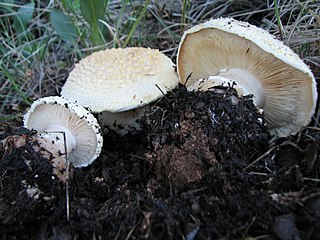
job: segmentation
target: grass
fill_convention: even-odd
[[[176,1],[140,0],[95,0],[97,6],[91,5],[91,12],[84,12],[81,8],[82,0],[46,1],[36,0],[25,5],[25,1],[10,0],[0,0],[0,120],[5,120],[20,116],[33,100],[42,96],[57,95],[75,62],[94,51],[114,47],[143,46],[159,49],[175,60],[177,48],[182,32],[189,27],[212,17],[233,17],[237,19],[250,22],[267,30],[295,50],[312,69],[318,81],[320,76],[320,37],[319,33],[320,19],[320,5],[318,0],[308,0],[304,1],[294,0],[255,0],[217,1],[201,0],[197,1],[187,0]],[[67,24],[58,24],[61,18],[65,19]],[[16,111],[12,106],[21,106]],[[99,18],[98,22],[92,21]],[[317,119],[319,123],[319,113]]]

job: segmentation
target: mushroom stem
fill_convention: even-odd
[[[66,147],[66,153],[68,154],[73,151],[76,147],[76,140],[72,133],[66,128],[57,124],[51,124],[46,127],[44,134],[43,133],[39,135],[50,141],[57,146],[59,146],[57,148],[62,152],[60,153],[64,153]]]
[[[67,151],[67,156],[65,153],[65,147],[63,133],[53,132],[55,133],[42,133],[34,137],[31,141],[31,142],[35,142],[35,141],[39,144],[34,144],[33,147],[34,150],[39,153],[44,157],[50,160],[53,167],[53,173],[58,177],[60,181],[65,183],[67,178],[67,174],[69,173],[66,172],[67,166],[67,161],[68,153],[71,153]],[[56,140],[58,136],[59,140]]]
[[[260,81],[253,75],[247,71],[239,68],[229,68],[227,69],[222,69],[217,75],[208,77],[207,79],[201,79],[189,86],[188,89],[190,91],[205,91],[216,86],[232,86],[238,93],[238,94],[243,96],[253,94],[253,101],[256,107],[262,109],[264,105],[264,93]]]
[[[141,126],[140,126],[138,121],[141,119],[144,113],[146,107],[139,107],[141,108],[137,108],[121,112],[112,112],[104,111],[98,114],[98,119],[102,124],[102,125],[109,128],[109,129],[114,131],[121,135],[124,135],[131,131],[137,131],[141,130]]]
[[[52,163],[54,174],[58,176],[61,182],[66,182],[67,174],[65,171],[67,168],[68,159],[69,155],[76,147],[76,140],[73,134],[66,128],[60,125],[56,124],[49,124],[43,133],[41,133],[37,136],[37,140],[40,145],[40,149],[35,148],[35,150],[41,152],[45,157],[50,158],[51,154]]]
[[[217,76],[223,77],[230,80],[231,82],[235,82],[236,85],[235,88],[241,96],[242,95],[246,95],[253,94],[253,101],[255,105],[259,108],[262,108],[264,104],[264,95],[263,91],[262,86],[259,79],[258,79],[248,71],[238,68],[229,68],[221,70]]]

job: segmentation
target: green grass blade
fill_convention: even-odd
[[[129,0],[124,0],[123,4],[122,5],[121,10],[119,14],[118,20],[116,24],[116,28],[114,36],[113,47],[116,47],[116,44],[120,42],[118,40],[119,36],[117,34],[119,31],[121,25],[121,21],[123,17],[125,10]],[[117,46],[120,47],[122,46]]]
[[[148,6],[150,2],[150,0],[147,0],[145,3],[145,4],[140,14],[137,19],[132,26],[130,31],[122,47],[126,47],[131,39],[134,33],[136,28],[139,24],[140,23],[142,18],[144,17]]]
[[[2,122],[6,121],[10,121],[21,118],[23,115],[24,114],[15,114],[17,115],[2,116],[0,116],[0,121],[4,121]]]
[[[188,0],[183,0],[183,4],[182,11],[181,21],[180,32],[182,33],[184,30],[186,22],[186,11],[188,3]]]
[[[274,7],[275,15],[276,17],[279,30],[279,35],[280,33],[281,40],[283,40],[283,28],[282,23],[280,17],[278,2],[278,0],[274,0]]]
[[[27,97],[26,96],[21,90],[18,85],[15,81],[12,75],[5,69],[1,66],[0,65],[0,69],[5,76],[10,82],[12,84],[12,88],[21,96],[24,102],[30,105],[31,104]]]

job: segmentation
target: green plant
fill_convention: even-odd
[[[277,22],[278,28],[279,28],[279,32],[281,40],[283,40],[284,36],[283,35],[283,27],[280,16],[279,9],[278,0],[273,0],[274,4],[274,10]]]
[[[6,103],[13,99],[9,98],[16,94],[24,103],[29,103],[29,101],[21,86],[23,83],[19,81],[17,76],[24,76],[24,67],[26,63],[36,55],[43,53],[43,48],[45,45],[43,41],[37,41],[30,23],[35,12],[35,4],[33,1],[29,3],[20,5],[16,4],[14,0],[0,0],[0,12],[1,16],[0,21],[0,37],[2,44],[0,44],[0,79],[3,83],[0,89],[8,94],[1,94],[1,100],[0,110],[2,111]]]
[[[191,2],[190,4],[190,0],[183,0],[182,3],[183,1],[182,10],[181,17],[181,21],[180,32],[182,33],[184,31],[186,23],[187,23],[186,18],[187,20],[186,16],[187,10],[190,6]]]
[[[50,13],[50,20],[54,28],[61,39],[74,45],[76,45],[80,34],[78,30],[74,24],[73,25],[72,19],[61,11],[54,9],[52,9]]]
[[[62,0],[62,10],[57,9],[51,10],[51,22],[56,32],[60,38],[75,45],[80,43],[84,47],[93,47],[98,48],[112,42],[112,47],[126,47],[132,40],[138,25],[139,25],[146,14],[150,1],[151,0],[146,0],[144,4],[139,7],[136,6],[132,0],[123,0],[122,3],[120,13],[113,12],[108,9],[108,0],[81,0],[77,1],[67,0]]]
[[[105,10],[106,10],[107,2],[106,0],[80,0],[80,9],[83,17],[89,25],[90,26],[91,34],[91,39],[94,45],[96,46],[105,43],[104,38],[103,40],[103,36],[100,35],[101,29],[99,29],[99,20],[103,20],[104,17],[106,13]]]
[[[6,107],[13,103],[19,104],[23,102],[29,104],[29,97],[56,94],[59,90],[61,76],[65,78],[67,74],[61,75],[60,73],[71,67],[73,58],[80,59],[92,51],[108,47],[124,47],[128,45],[136,45],[142,42],[140,36],[135,35],[139,25],[143,22],[150,0],[141,5],[132,0],[123,0],[121,4],[121,14],[108,7],[108,0],[64,0],[60,2],[35,0],[26,4],[22,1],[16,0],[0,0],[0,37],[1,41],[0,48],[0,111],[3,112]],[[71,63],[62,61],[58,59],[65,59]],[[53,71],[47,71],[47,69],[56,69]]]

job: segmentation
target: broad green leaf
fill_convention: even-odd
[[[69,9],[73,12],[80,10],[80,5],[79,0],[63,0],[61,1],[65,9]]]
[[[14,1],[15,0],[0,0],[0,9],[4,9],[6,11],[11,12],[13,7]]]
[[[74,10],[75,11],[80,11],[80,4],[79,0],[76,0],[72,1],[72,7]]]
[[[55,10],[51,10],[50,17],[51,22],[56,32],[62,40],[72,43],[74,46],[76,43],[76,41],[79,36],[79,35],[78,31],[71,18],[67,15],[61,11],[57,10],[53,9]]]
[[[14,28],[17,33],[23,33],[27,27],[29,22],[32,18],[35,6],[35,4],[36,3],[32,2],[21,6],[18,10],[14,16],[13,28]]]
[[[98,20],[103,18],[105,14],[105,12],[107,1],[105,0],[80,0],[80,9],[83,16],[86,21],[91,25],[94,23],[98,23]]]
[[[105,15],[105,12],[107,4],[107,0],[80,0],[80,8],[83,18],[89,23],[92,35],[91,37],[94,45],[98,45],[103,42],[102,41],[101,37],[100,37],[98,21],[99,19],[103,19]]]

